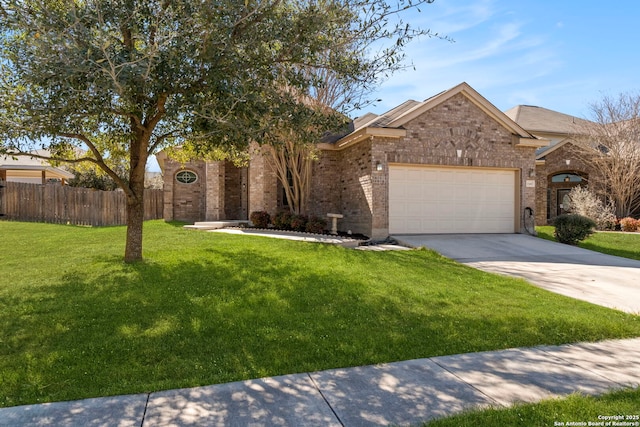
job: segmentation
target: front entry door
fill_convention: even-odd
[[[558,189],[557,192],[557,215],[561,215],[566,213],[569,206],[569,194],[572,189]]]

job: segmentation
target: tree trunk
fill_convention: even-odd
[[[272,155],[273,165],[277,177],[282,185],[288,201],[291,213],[306,215],[310,193],[312,164],[313,160],[312,147],[296,142],[295,137],[290,135],[280,146],[269,146]]]
[[[125,255],[124,259],[125,263],[131,263],[143,260],[142,253],[143,225],[144,217],[144,189],[138,193],[134,190],[132,195],[127,196],[127,227],[126,240]]]
[[[145,151],[146,147],[145,141],[138,140],[133,143],[130,161],[129,184],[127,194],[127,228],[125,254],[124,261],[127,263],[142,261],[143,226],[144,216],[144,184],[146,161]]]

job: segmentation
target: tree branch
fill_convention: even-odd
[[[114,171],[107,165],[101,153],[89,138],[82,134],[70,133],[58,133],[58,136],[72,139],[76,139],[84,143],[95,157],[95,158],[86,157],[84,161],[90,161],[97,165],[102,169],[117,183],[119,187],[123,189],[127,195],[133,195],[132,191],[125,181]],[[62,159],[58,161],[68,161]],[[74,161],[69,163],[75,163]]]
[[[280,4],[283,0],[274,0],[271,5],[267,4],[262,8],[260,4],[254,9],[242,17],[234,23],[231,35],[232,38],[236,38],[247,26],[240,27],[252,17],[256,15],[262,10],[266,10],[270,7],[273,8]],[[259,22],[263,19],[261,18],[251,22],[254,24]]]

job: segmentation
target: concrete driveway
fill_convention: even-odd
[[[522,234],[457,234],[453,235],[393,235],[399,243],[414,247],[427,247],[457,261],[475,268],[491,272],[523,278],[536,285],[554,292],[600,305],[640,315],[640,261],[607,255]]]

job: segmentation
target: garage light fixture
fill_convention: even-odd
[[[383,166],[381,162],[379,161],[377,161],[376,164],[376,169],[377,171],[381,171],[383,170]]]

